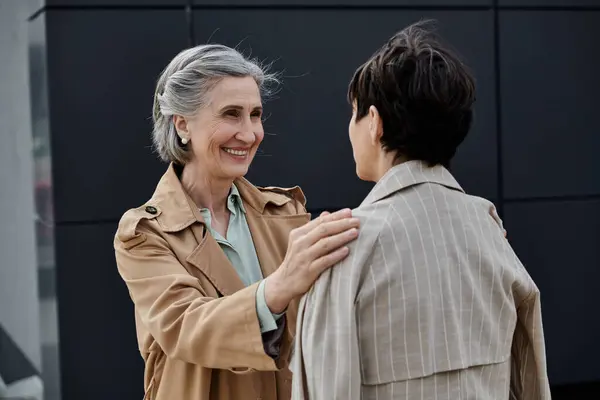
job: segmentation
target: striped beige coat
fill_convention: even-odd
[[[361,232],[347,259],[324,274],[302,300],[298,316],[296,347],[292,363],[293,379],[293,399],[328,400],[374,399],[465,400],[500,400],[504,399],[535,400],[550,399],[546,368],[539,291],[504,237],[501,226],[490,215],[491,202],[467,195],[447,170],[440,166],[430,168],[417,160],[393,167],[376,185],[354,214],[361,218]]]

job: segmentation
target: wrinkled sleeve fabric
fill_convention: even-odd
[[[266,303],[264,289],[265,291],[265,282],[263,279],[259,284],[256,297],[257,311],[263,342],[265,353],[275,360],[279,359],[281,352],[281,346],[286,326],[286,319],[282,318],[284,313],[278,314],[272,313]]]
[[[259,284],[256,296],[257,313],[258,315],[261,331],[263,333],[264,333],[276,330],[278,327],[277,321],[285,314],[283,313],[277,314],[271,312],[266,303],[265,296],[265,282],[263,279]]]
[[[517,309],[517,319],[511,351],[511,371],[510,400],[549,400],[551,396],[546,368],[546,361],[545,342],[543,332],[541,306],[539,292],[536,287]]]

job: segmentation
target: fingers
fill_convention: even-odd
[[[348,256],[349,252],[349,248],[344,246],[339,248],[338,249],[319,258],[313,262],[310,266],[311,271],[315,274],[317,278],[323,272],[327,269],[330,268]]]
[[[359,227],[359,220],[356,218],[343,218],[345,219],[336,220],[322,223],[310,231],[305,234],[305,236],[300,239],[300,244],[303,249],[313,245],[323,238],[329,237],[341,233],[350,229]]]
[[[328,211],[323,211],[319,216],[319,217],[323,217],[330,214]],[[312,218],[312,213],[311,216]]]
[[[489,208],[489,213],[490,215],[501,229],[503,229],[503,222],[499,216],[496,209],[494,205],[492,203]]]
[[[343,209],[332,213],[324,212],[317,218],[309,222],[303,226],[296,229],[297,234],[302,235],[306,234],[322,223],[327,222],[339,220],[345,218],[350,218],[352,213],[350,209]]]
[[[347,230],[344,230],[336,234],[327,236],[319,240],[307,249],[306,254],[309,259],[315,260],[337,250],[341,247],[356,239],[358,236],[358,229],[354,227]]]

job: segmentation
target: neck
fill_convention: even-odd
[[[377,163],[374,180],[376,182],[380,180],[389,170],[395,166],[405,162],[407,160],[404,156],[399,156],[394,152],[387,152],[382,149],[379,157]]]
[[[209,175],[206,170],[192,161],[184,166],[181,176],[181,182],[184,189],[194,202],[200,208],[206,208],[210,210],[213,215],[219,215],[226,212],[227,198],[231,189],[233,182],[227,179],[217,179]]]

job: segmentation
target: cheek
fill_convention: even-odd
[[[350,140],[355,158],[355,161],[362,164],[366,161],[368,161],[370,148],[368,133],[365,129],[364,121],[358,122],[360,123],[351,122],[349,129]]]
[[[349,122],[348,127],[349,136],[352,137],[353,132],[355,128],[355,114],[353,113],[351,117]]]
[[[356,128],[356,126],[353,119],[352,119],[349,124],[348,129],[348,135],[351,143],[353,147],[355,146]]]
[[[230,141],[234,138],[238,131],[237,127],[233,124],[226,122],[220,122],[214,126],[212,133],[210,137],[210,141],[214,146],[219,147],[225,144]]]
[[[356,123],[354,117],[350,120],[348,131],[349,129],[349,136],[353,149],[356,154],[360,154],[364,144],[362,138],[364,136],[364,132],[361,131],[361,123]]]

